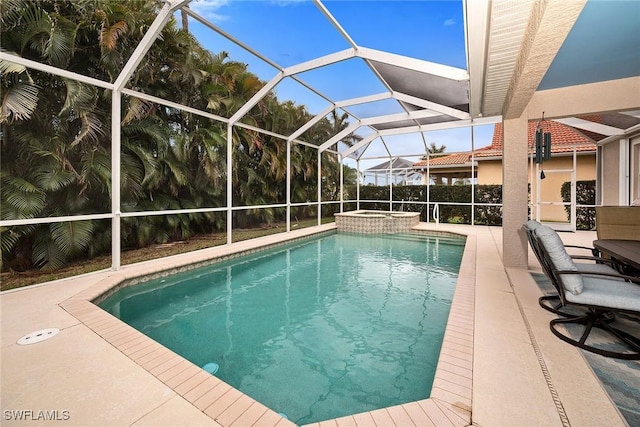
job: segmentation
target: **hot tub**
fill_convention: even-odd
[[[418,225],[420,213],[416,212],[374,211],[376,210],[359,210],[355,211],[334,214],[338,231],[346,232],[371,234],[388,233],[403,233]]]

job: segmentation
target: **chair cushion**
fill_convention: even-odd
[[[585,276],[583,280],[583,291],[578,295],[566,294],[567,301],[580,304],[593,305],[610,308],[635,311],[640,311],[640,285],[624,281],[593,276]]]
[[[582,273],[603,273],[615,275],[621,274],[618,271],[608,265],[604,264],[592,263],[584,263],[576,262],[575,264],[578,271]],[[625,280],[623,279],[614,279],[617,280]]]
[[[528,230],[533,231],[537,229],[538,227],[542,225],[542,224],[537,221],[533,220],[528,220],[524,225]]]
[[[535,229],[534,233],[542,245],[548,256],[549,260],[554,268],[561,271],[578,271],[576,265],[567,252],[562,241],[556,231],[547,226],[541,224]],[[575,274],[560,274],[559,278],[565,290],[575,295],[581,294],[583,287],[583,281],[581,275]]]

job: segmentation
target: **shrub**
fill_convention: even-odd
[[[434,203],[439,203],[440,222],[471,224],[471,205],[457,205],[457,203],[471,203],[471,185],[435,185],[429,186],[429,199],[431,203],[428,212],[426,204],[413,202],[427,202],[427,187],[423,185],[393,187],[393,210],[401,210],[413,212],[421,212],[421,221],[429,221],[432,217]],[[360,200],[376,200],[384,202],[361,202],[360,209],[389,210],[389,186],[374,186],[368,185],[360,187]],[[492,225],[502,225],[502,206],[475,206],[475,224]],[[502,185],[475,185],[475,202],[486,204],[502,204]],[[355,186],[348,189],[349,194],[356,196]]]
[[[595,207],[585,207],[579,205],[595,205],[595,180],[585,180],[583,181],[576,181],[576,212],[576,228],[582,230],[591,230],[595,229],[596,222],[595,219]],[[561,187],[561,195],[564,202],[571,202],[571,182],[564,182]],[[570,219],[570,206],[565,206],[568,219]]]

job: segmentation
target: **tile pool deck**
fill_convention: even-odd
[[[15,421],[18,414],[34,419],[44,412],[61,418],[68,413],[68,420],[52,421],[48,424],[91,426],[246,426],[293,425],[286,420],[94,306],[88,301],[123,279],[205,260],[220,253],[228,253],[230,248],[212,248],[124,267],[120,272],[100,272],[2,293],[0,297],[1,341],[1,393],[2,425],[38,425],[37,421]],[[314,424],[322,426],[385,426],[474,425],[483,426],[626,425],[579,351],[555,338],[548,329],[548,321],[554,316],[538,307],[537,302],[540,291],[527,270],[505,268],[502,263],[501,228],[422,224],[421,229],[460,233],[471,237],[467,246],[431,399]],[[59,328],[61,333],[45,342],[25,346],[15,344],[20,337],[33,331],[52,327]],[[591,245],[595,232],[561,233],[566,243]],[[284,236],[277,235],[234,244],[234,251],[248,250],[257,243],[275,243]],[[540,271],[534,257],[530,254],[529,269]],[[309,230],[297,230],[293,235],[301,236]],[[319,227],[330,231],[334,224]]]

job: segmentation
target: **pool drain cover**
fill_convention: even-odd
[[[60,330],[56,328],[49,328],[41,330],[35,331],[24,336],[20,338],[17,342],[17,344],[22,345],[27,345],[44,341],[58,334]]]

